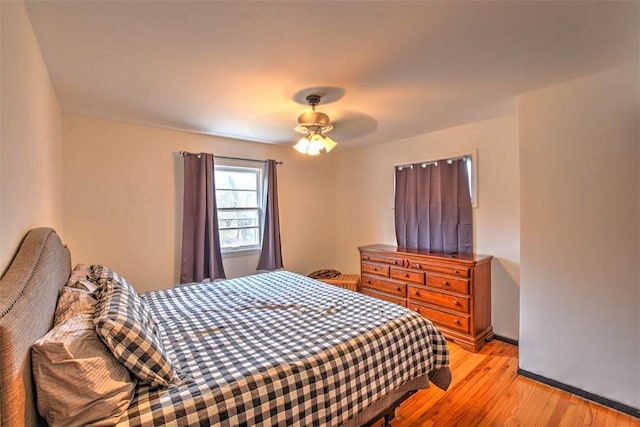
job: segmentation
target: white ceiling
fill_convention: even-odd
[[[142,1],[27,1],[28,11],[63,112],[272,143],[293,144],[297,115],[306,108],[295,101],[315,87],[335,88],[326,92],[337,101],[317,107],[336,123],[331,135],[339,144],[339,149],[386,142],[516,111],[517,94],[638,59],[640,2],[428,2],[300,1],[296,2]]]

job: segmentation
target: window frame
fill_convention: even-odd
[[[227,212],[249,210],[256,210],[258,214],[258,222],[257,226],[238,227],[228,229],[242,229],[257,228],[258,238],[257,244],[232,247],[224,247],[222,241],[220,241],[222,257],[244,256],[261,252],[264,223],[264,190],[263,186],[265,169],[265,165],[257,162],[225,159],[216,159],[214,165],[214,173],[227,171],[231,172],[235,171],[252,172],[256,174],[256,189],[257,207],[219,208],[216,203],[218,217],[218,227],[220,231],[227,229],[220,227],[220,212]],[[239,191],[234,189],[220,188],[217,179],[215,182],[216,201],[217,203],[217,191]],[[254,191],[252,190],[238,190],[241,191]]]

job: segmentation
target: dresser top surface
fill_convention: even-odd
[[[489,255],[485,255],[465,253],[452,254],[439,252],[432,252],[424,249],[405,247],[399,247],[394,245],[376,244],[366,245],[357,248],[361,251],[374,251],[390,253],[395,253],[399,255],[404,254],[438,258],[442,259],[443,258],[451,260],[457,260],[476,263],[490,261],[493,257]]]

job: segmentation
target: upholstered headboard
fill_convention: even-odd
[[[0,280],[0,426],[33,426],[41,423],[37,413],[31,369],[30,348],[35,341],[46,334],[51,327],[59,291],[69,278],[71,267],[69,251],[52,228],[37,228],[28,232],[5,274]]]

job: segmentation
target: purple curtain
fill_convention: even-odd
[[[257,270],[274,270],[283,268],[279,220],[278,198],[277,185],[277,164],[275,160],[268,160],[266,166],[265,181],[266,197],[262,245],[262,248]]]
[[[214,155],[205,153],[199,154],[184,153],[184,185],[183,218],[182,253],[180,283],[199,282],[207,278],[213,280],[219,278],[225,278],[220,246],[214,178]]]
[[[426,165],[416,164],[396,169],[395,214],[396,235],[398,246],[426,249],[432,252],[455,253],[472,253],[472,211],[466,164],[463,160],[455,160],[450,163],[446,161]]]

